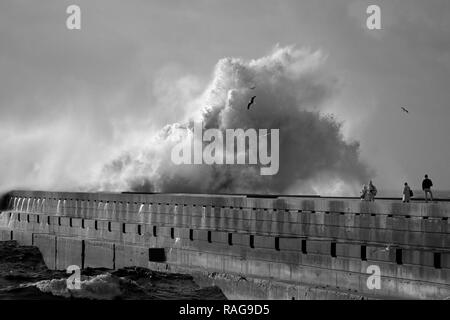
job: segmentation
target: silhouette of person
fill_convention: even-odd
[[[409,203],[412,195],[413,195],[412,191],[407,182],[404,183],[403,196],[403,203]]]
[[[432,193],[431,188],[433,185],[432,181],[428,178],[428,175],[425,175],[425,178],[422,183],[422,188],[424,192],[425,196],[425,201],[428,202],[428,194],[430,194],[430,198],[432,202],[433,201],[433,197]]]
[[[368,191],[369,191],[367,185],[365,184],[364,183],[363,188],[361,192],[361,197],[360,195],[361,200],[369,200]]]
[[[369,197],[369,201],[374,201],[375,197],[377,193],[377,189],[374,185],[370,179],[368,189]]]

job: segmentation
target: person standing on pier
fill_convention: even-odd
[[[409,203],[411,198],[413,195],[413,193],[407,182],[404,183],[403,196],[403,203]]]
[[[372,182],[372,180],[370,180],[368,188],[369,197],[369,201],[374,201],[375,197],[377,193],[377,189]]]
[[[427,174],[426,173],[425,178],[422,183],[422,188],[424,192],[425,196],[425,201],[428,202],[428,192],[430,195],[431,201],[433,201],[433,196],[431,190],[431,188],[433,185],[432,181],[429,179]]]
[[[361,195],[360,196],[361,200],[368,201],[369,199],[369,195],[368,188],[366,184],[365,185],[364,183],[363,188],[361,192]]]

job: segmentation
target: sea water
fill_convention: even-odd
[[[218,287],[206,287],[200,288],[195,282],[191,276],[182,274],[170,274],[152,271],[148,269],[131,267],[117,270],[95,269],[86,269],[82,271],[80,289],[68,289],[66,279],[70,276],[64,271],[58,271],[50,270],[46,267],[38,248],[29,246],[20,246],[14,241],[0,242],[0,300],[26,299],[31,300],[54,300],[77,299],[104,300],[151,300],[164,299],[209,300],[221,300],[226,298]]]

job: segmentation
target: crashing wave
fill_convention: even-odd
[[[45,293],[50,293],[56,296],[61,296],[67,298],[83,298],[95,300],[111,300],[120,297],[122,294],[121,284],[122,280],[108,273],[102,274],[96,276],[88,277],[84,281],[82,278],[80,285],[80,289],[69,289],[66,279],[56,279],[40,281],[34,284],[39,290]]]

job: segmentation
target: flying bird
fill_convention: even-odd
[[[409,112],[406,108],[402,107],[401,106],[402,111],[406,112],[404,113],[409,113]]]
[[[250,105],[251,107],[254,103],[254,99],[255,101],[256,96],[252,96],[247,106],[247,109],[250,109]]]
[[[257,87],[254,85],[249,88],[252,90],[253,90]]]

